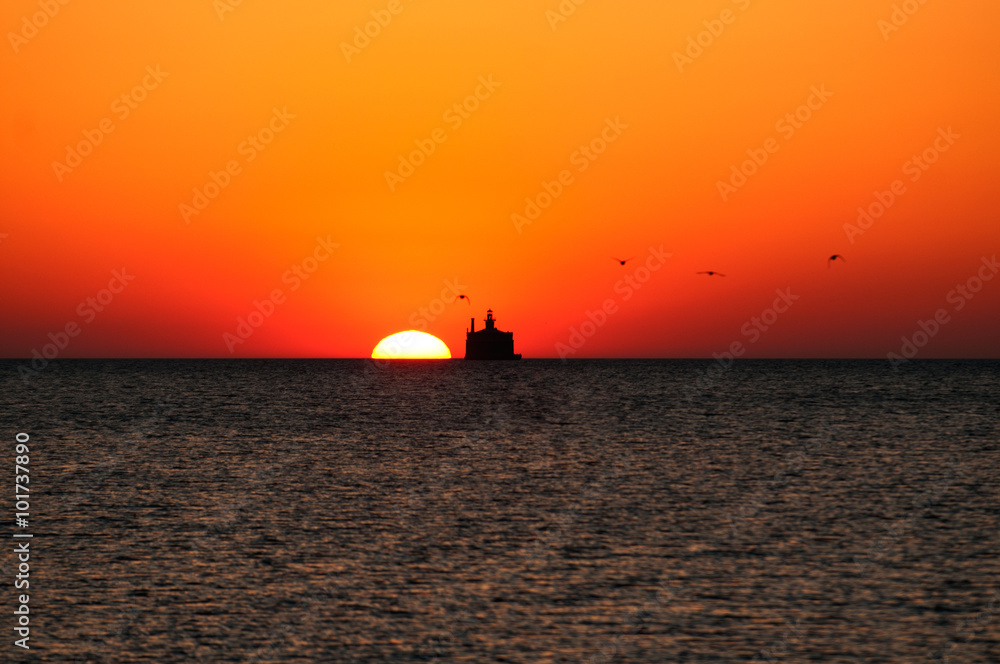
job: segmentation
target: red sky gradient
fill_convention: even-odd
[[[79,325],[59,357],[367,357],[381,337],[416,326],[439,337],[461,358],[468,319],[491,309],[525,358],[564,355],[578,328],[609,299],[612,312],[569,357],[707,357],[744,342],[747,357],[886,357],[943,308],[947,318],[919,350],[918,357],[1000,357],[1000,280],[982,263],[1000,253],[997,113],[1000,102],[999,4],[983,1],[806,3],[790,0],[586,2],[562,18],[559,0],[510,0],[502,3],[291,0],[279,3],[197,0],[163,3],[6,1],[0,11],[0,78],[5,100],[0,107],[0,357],[28,358],[69,325]],[[898,179],[905,189],[867,229],[846,227]],[[630,297],[622,279],[634,278],[653,247],[672,255]],[[564,171],[560,194],[530,224],[515,218]],[[280,289],[272,314],[241,339],[238,320]],[[135,278],[91,316],[89,304],[122,268]],[[435,149],[404,180],[386,177],[419,143]],[[752,155],[767,160],[740,186],[720,193],[720,183]],[[779,289],[799,298],[756,335],[753,320],[772,307]],[[101,142],[68,171],[66,149],[99,134]],[[195,216],[195,193],[213,180],[228,184]],[[614,140],[591,160],[579,151],[603,133]],[[437,301],[454,281],[472,299]],[[262,130],[270,143],[258,150],[247,140]],[[925,171],[911,162],[930,148]],[[292,266],[315,271],[298,282]],[[465,100],[473,111],[448,111]],[[611,257],[636,258],[623,268]],[[337,248],[317,250],[319,237]]]

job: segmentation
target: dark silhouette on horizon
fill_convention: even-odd
[[[500,331],[496,328],[492,310],[488,310],[485,322],[485,330],[475,331],[475,318],[471,319],[470,327],[467,332],[465,360],[520,360],[522,355],[513,353],[513,333]]]

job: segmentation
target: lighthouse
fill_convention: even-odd
[[[492,310],[488,310],[485,322],[485,329],[475,331],[475,318],[471,318],[470,327],[467,332],[465,360],[520,360],[522,355],[513,353],[513,333],[500,331],[496,328]]]

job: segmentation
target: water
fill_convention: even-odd
[[[707,361],[438,362],[377,365],[370,361],[58,361],[24,384],[11,361],[0,363],[6,465],[13,466],[13,433],[31,433],[31,645],[37,662],[746,662],[1000,662],[1000,362],[911,362],[895,373],[886,362],[744,361],[706,376]],[[3,547],[4,632],[11,637],[13,540]]]

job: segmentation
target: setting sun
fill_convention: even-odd
[[[435,336],[415,330],[409,330],[391,335],[381,340],[374,349],[371,356],[374,359],[451,359],[451,354],[446,344]]]

